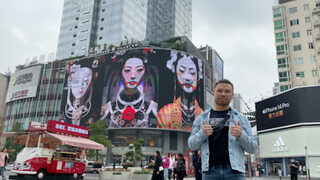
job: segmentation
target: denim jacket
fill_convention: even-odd
[[[245,158],[244,151],[252,154],[256,152],[258,146],[257,142],[252,133],[250,124],[246,117],[242,114],[231,108],[231,112],[229,124],[229,131],[228,146],[231,168],[240,172],[245,173],[245,166],[244,162]],[[188,139],[188,145],[191,150],[196,150],[200,149],[201,151],[202,167],[202,171],[209,171],[209,158],[210,154],[208,138],[202,129],[202,124],[203,124],[202,120],[205,120],[205,124],[207,124],[210,116],[210,109],[205,111],[205,112],[198,116],[194,122],[190,136]],[[236,125],[238,120],[240,120],[240,125],[242,129],[242,132],[239,138],[237,138],[230,134],[230,127]]]

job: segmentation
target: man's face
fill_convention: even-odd
[[[127,60],[122,70],[122,75],[124,79],[125,86],[128,88],[136,88],[140,83],[143,76],[145,72],[145,68],[141,59],[137,58],[131,58]]]
[[[228,106],[232,99],[233,95],[233,89],[231,85],[226,83],[221,83],[217,85],[214,92],[214,96],[215,104],[221,106]]]
[[[196,89],[197,85],[197,71],[196,66],[192,60],[191,61],[190,57],[184,57],[184,58],[178,61],[176,70],[177,74],[178,83],[179,83],[184,91],[188,93],[191,93]]]

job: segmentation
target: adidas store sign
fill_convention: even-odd
[[[282,136],[279,136],[275,143],[273,149],[272,147],[272,151],[276,153],[277,152],[285,152],[289,150],[287,146],[285,144],[282,138],[280,137]]]

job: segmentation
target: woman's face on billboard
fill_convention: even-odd
[[[71,77],[71,81],[70,81],[72,89],[72,93],[76,98],[80,98],[84,96],[91,84],[92,78],[92,71],[88,68],[84,67],[86,68],[81,68],[72,73]]]
[[[145,68],[143,62],[140,58],[129,58],[125,63],[122,70],[122,75],[124,79],[124,83],[127,88],[136,88],[140,83],[143,76],[145,72]]]
[[[179,83],[184,91],[188,93],[191,93],[196,89],[197,85],[197,71],[196,66],[190,57],[184,56],[183,58],[178,61],[176,70],[177,74],[178,83]]]

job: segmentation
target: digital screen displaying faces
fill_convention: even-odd
[[[201,60],[193,56],[183,52],[161,49],[154,49],[147,48],[143,49],[135,49],[125,50],[92,58],[70,61],[67,63],[63,97],[60,121],[64,121],[68,123],[87,127],[97,120],[105,121],[108,128],[164,128],[168,129],[190,131],[194,120],[197,116],[203,112],[203,64]]]

